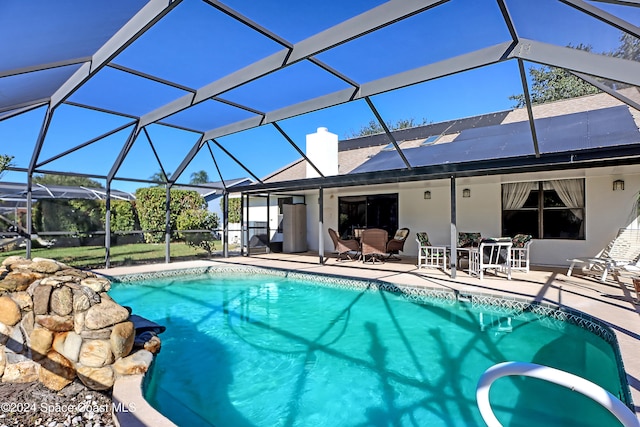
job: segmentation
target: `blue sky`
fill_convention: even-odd
[[[509,38],[495,1],[452,0],[436,8],[318,55],[318,59],[359,83],[367,83],[393,74],[505,41]],[[186,0],[115,59],[115,63],[196,89],[282,49],[279,44],[260,35],[200,1]],[[504,110],[514,106],[508,96],[522,93],[516,62],[512,61],[471,71],[372,97],[373,103],[387,122],[410,118],[435,122]],[[556,0],[525,1],[509,0],[507,4],[522,37],[562,46],[582,44],[591,45],[595,52],[607,52],[616,47],[620,32],[579,13]],[[379,1],[329,1],[324,3],[275,0],[261,2],[259,9],[249,0],[226,0],[227,4],[292,44],[383,2]],[[269,111],[349,87],[344,81],[324,73],[310,62],[303,62],[220,95],[224,99],[262,111]],[[142,115],[185,94],[182,90],[143,79],[112,68],[105,68],[71,96],[70,101]],[[159,125],[151,125],[140,135],[117,175],[145,180],[160,170],[148,140],[148,135],[167,172],[173,172],[198,138],[198,134]],[[131,119],[65,105],[57,109],[39,158],[40,162],[128,123]],[[260,177],[297,159],[299,155],[272,125],[218,138],[218,142]],[[375,118],[365,101],[361,100],[281,121],[278,125],[304,150],[305,136],[322,126],[344,139]],[[41,169],[107,175],[130,130],[126,129],[63,158],[51,161]],[[0,122],[0,152],[15,156],[14,165],[27,167],[42,122],[44,107]],[[252,113],[213,101],[205,101],[192,111],[179,113],[166,119],[170,123],[203,131],[252,116]],[[185,184],[193,171],[206,170],[211,180],[220,180],[208,150],[202,150],[179,180]],[[245,171],[212,144],[213,152],[226,180],[247,175]],[[595,2],[597,6],[640,26],[639,9]],[[143,183],[115,181],[114,188],[132,192]],[[3,181],[27,181],[24,173],[7,172]],[[17,25],[5,16],[4,25]],[[42,49],[32,55],[45,57]],[[98,3],[106,8],[108,1]]]

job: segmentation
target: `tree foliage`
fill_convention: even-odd
[[[167,183],[167,177],[171,175],[171,173],[167,172],[165,176],[165,174],[162,169],[150,176],[148,180],[161,183]],[[157,185],[161,185],[163,184],[159,184]]]
[[[205,170],[201,170],[191,174],[190,181],[191,184],[203,184],[209,182],[209,178],[207,173]]]
[[[148,243],[157,243],[162,242],[164,238],[166,217],[166,190],[161,187],[149,187],[147,188],[139,188],[136,192],[136,205],[141,228],[146,231],[144,240]],[[196,191],[171,189],[170,192],[170,226],[171,230],[176,230],[177,219],[181,212],[185,210],[191,210],[206,209],[206,203],[201,195],[199,195]]]
[[[212,231],[218,229],[219,221],[217,214],[209,212],[203,209],[185,209],[177,217],[177,221],[176,225],[178,230],[201,230],[198,232],[184,233],[180,233],[180,237],[183,238],[188,245],[194,247],[199,247],[207,251],[208,255],[211,256],[215,247],[215,239]]]
[[[47,185],[76,186],[81,186],[93,188],[103,188],[102,184],[96,181],[86,177],[61,175],[43,174],[37,174],[33,176],[33,182],[38,184]]]
[[[137,212],[134,203],[126,200],[112,200],[110,206],[110,228],[112,232],[125,231],[131,231],[135,230],[138,223]],[[103,201],[101,205],[101,215],[103,219],[103,225],[106,217],[106,203]]]
[[[228,217],[228,223],[239,223],[241,219],[241,198],[228,198],[228,210],[229,208]],[[220,210],[224,213],[224,197],[220,201]]]
[[[3,173],[6,169],[12,165],[11,163],[14,157],[15,156],[5,155],[0,155],[0,177],[2,177]]]
[[[599,93],[599,89],[563,69],[546,66],[537,66],[529,69],[532,82],[530,90],[531,104],[537,104]],[[614,50],[607,54],[610,56],[636,61],[640,61],[640,39],[623,32],[620,38],[620,45]],[[509,99],[516,101],[515,108],[523,108],[526,104],[524,94],[510,96]],[[601,80],[604,85],[617,89],[620,89],[628,85],[606,80]],[[580,44],[574,48],[588,52],[592,50],[591,46]]]
[[[529,91],[531,102],[533,104],[540,104],[553,101],[578,97],[598,93],[600,90],[564,69],[546,66],[529,67],[530,78],[532,82]],[[526,100],[524,94],[511,95],[508,99],[517,101],[514,108],[521,108],[526,106]],[[587,52],[591,52],[591,47],[580,44],[575,48]]]
[[[351,133],[347,138],[353,138],[384,133],[384,130],[381,124],[375,120],[370,120],[368,124],[363,126],[357,131]],[[409,119],[400,119],[394,123],[390,122],[385,123],[387,127],[390,131],[405,129],[428,124],[428,122],[424,117],[421,122],[417,122],[413,117]]]

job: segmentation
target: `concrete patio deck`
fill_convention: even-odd
[[[399,285],[438,287],[458,291],[462,290],[515,297],[554,304],[578,310],[600,319],[609,325],[616,334],[636,411],[640,413],[640,307],[636,302],[636,295],[629,277],[612,278],[606,283],[600,283],[597,279],[582,275],[578,272],[570,277],[566,276],[566,268],[534,268],[529,272],[512,272],[512,280],[508,280],[504,274],[495,275],[488,273],[482,281],[460,270],[453,280],[449,274],[435,269],[417,269],[415,258],[401,257],[401,261],[390,261],[374,265],[357,261],[338,261],[332,256],[325,258],[325,264],[320,265],[318,253],[284,254],[272,253],[247,257],[238,256],[197,261],[112,268],[95,272],[112,276],[153,271],[178,269],[225,264],[234,264],[295,270],[312,273],[338,275],[380,280]]]

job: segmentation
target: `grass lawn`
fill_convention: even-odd
[[[31,257],[51,258],[77,268],[105,268],[105,248],[101,246],[55,247],[49,248],[32,248]],[[165,244],[133,243],[135,244],[119,245],[111,247],[111,266],[131,265],[165,261]],[[207,252],[202,249],[191,247],[181,242],[172,242],[170,251],[171,261],[178,261],[207,258]],[[27,252],[23,249],[0,253],[0,262],[7,257],[13,255],[24,256]],[[222,249],[222,242],[216,242],[216,249]]]

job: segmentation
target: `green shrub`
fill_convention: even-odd
[[[145,231],[145,241],[148,243],[158,243],[162,242],[164,238],[166,217],[166,190],[162,187],[149,187],[136,190],[136,207],[141,228]],[[202,197],[196,191],[184,190],[172,190],[170,192],[170,230],[176,230],[176,222],[177,218],[183,210],[200,209],[206,209],[206,203]]]
[[[211,231],[218,229],[219,219],[217,214],[209,212],[203,209],[188,209],[181,212],[177,218],[177,230],[211,230],[207,232],[180,233],[180,237],[184,239],[189,246],[202,248],[211,256],[215,247],[214,243],[215,239]]]

